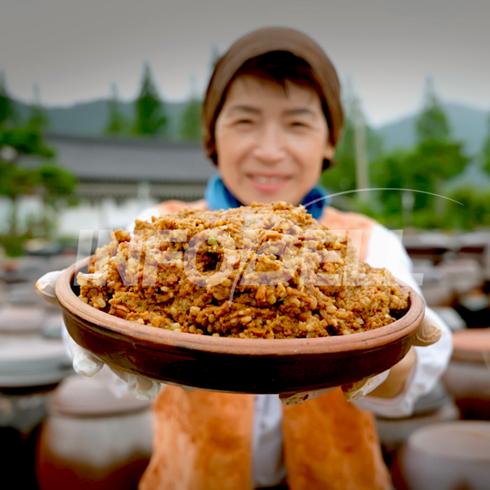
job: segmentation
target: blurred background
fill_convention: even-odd
[[[61,269],[74,262],[82,236],[87,250],[95,248],[99,231],[124,227],[144,209],[166,199],[196,200],[202,197],[208,178],[216,172],[200,147],[200,109],[204,91],[216,60],[236,38],[255,28],[270,25],[292,26],[309,34],[328,52],[342,79],[346,125],[335,156],[336,165],[322,174],[321,183],[332,195],[333,206],[367,214],[393,230],[400,230],[417,274],[423,274],[422,287],[427,303],[443,317],[455,334],[455,355],[442,383],[419,404],[413,417],[395,421],[378,419],[385,458],[393,472],[396,488],[429,488],[418,485],[411,469],[425,443],[409,444],[409,437],[418,429],[441,422],[490,420],[490,227],[490,66],[488,62],[490,3],[484,0],[369,1],[222,1],[36,0],[1,0],[0,7],[0,421],[2,459],[7,469],[24,475],[26,488],[39,488],[34,472],[35,456],[46,488],[55,488],[48,473],[60,469],[76,481],[89,470],[93,489],[99,479],[105,489],[111,488],[107,475],[112,475],[114,488],[134,488],[151,450],[148,404],[136,407],[112,400],[101,403],[97,385],[78,385],[60,343],[61,321],[58,310],[40,303],[34,289],[35,280],[47,271]],[[78,454],[63,461],[38,458],[54,451],[50,434],[56,417],[72,417],[73,427],[60,429],[57,438],[70,438],[78,429],[92,435],[85,449],[97,444],[98,427],[78,425],[101,417],[118,434],[130,413],[146,439],[142,442],[128,436],[126,455],[118,460],[116,477],[89,461],[80,443]],[[490,446],[467,445],[442,435],[477,458],[490,457]],[[76,410],[80,391],[89,402],[88,415]],[[106,454],[114,456],[114,448],[106,447]],[[483,435],[488,424],[476,431]]]
[[[78,238],[79,229],[119,228],[150,203],[171,198],[190,200],[201,198],[206,181],[215,170],[201,152],[199,119],[201,100],[215,61],[239,35],[264,25],[286,25],[301,29],[314,37],[332,58],[341,76],[347,121],[336,156],[337,165],[323,174],[321,183],[333,194],[336,207],[367,213],[392,229],[444,231],[451,234],[476,230],[490,225],[490,95],[487,82],[490,76],[485,50],[490,37],[484,21],[490,13],[488,2],[470,0],[471,8],[463,8],[456,2],[375,2],[305,2],[301,7],[289,2],[199,2],[146,1],[137,6],[127,0],[98,2],[5,0],[1,6],[0,42],[3,47],[0,62],[0,243],[10,257],[41,245],[25,242],[34,238],[67,243]],[[357,189],[385,189],[353,193]]]

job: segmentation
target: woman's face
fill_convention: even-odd
[[[218,167],[224,183],[233,195],[246,206],[254,202],[266,203],[280,200],[297,205],[316,184],[321,174],[323,159],[333,157],[334,149],[328,142],[328,128],[319,97],[314,90],[286,82],[286,91],[276,84],[250,76],[242,76],[236,78],[230,86],[224,104],[216,122],[215,133]]]

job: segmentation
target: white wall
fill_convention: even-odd
[[[80,230],[90,230],[113,229],[124,228],[131,222],[145,209],[155,204],[153,200],[146,198],[142,199],[130,199],[118,207],[113,199],[107,199],[97,204],[91,204],[87,202],[81,202],[79,206],[68,208],[62,211],[60,216],[58,234],[65,236],[78,236]],[[39,214],[41,211],[41,203],[39,199],[35,197],[28,197],[20,200],[19,211],[19,223],[25,223],[26,218],[31,214]],[[0,233],[5,233],[7,230],[9,211],[9,199],[0,198]],[[19,231],[22,231],[22,224],[21,227]]]

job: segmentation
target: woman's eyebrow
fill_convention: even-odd
[[[235,105],[230,108],[230,112],[244,112],[254,114],[259,114],[261,110],[255,107],[244,105]]]
[[[304,107],[305,108],[297,108],[291,109],[284,111],[285,116],[286,115],[304,115],[315,116],[315,112],[308,108]]]

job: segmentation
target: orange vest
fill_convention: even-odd
[[[188,393],[178,387],[166,386],[154,403],[155,424],[154,451],[149,465],[140,482],[139,490],[252,490],[252,433],[254,410],[254,395],[218,393],[198,390]],[[390,488],[389,475],[383,461],[372,413],[360,410],[345,400],[341,390],[337,389],[300,405],[283,407],[284,446],[288,485],[291,490],[386,490]],[[333,230],[363,230],[359,257],[364,260],[367,255],[370,234],[375,222],[367,217],[353,213],[343,213],[328,206],[319,221]],[[201,200],[191,204],[178,201],[169,201],[159,206],[160,214],[172,213],[190,206],[197,209],[207,210],[206,202]]]

